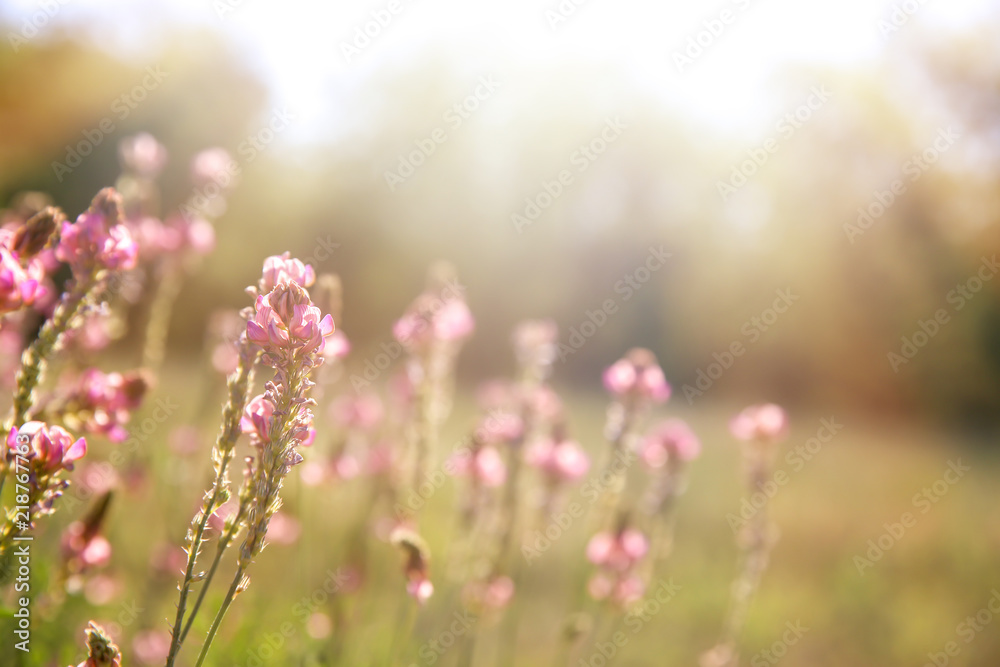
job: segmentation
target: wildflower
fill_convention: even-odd
[[[129,436],[124,426],[130,420],[132,412],[139,407],[150,385],[148,377],[141,371],[134,371],[123,374],[115,372],[105,373],[97,369],[88,369],[81,377],[77,386],[67,398],[69,417],[74,422],[79,422],[82,428],[92,433],[105,434],[114,442],[122,442]]]
[[[297,283],[303,287],[311,287],[315,280],[315,274],[311,265],[307,265],[297,259],[290,257],[290,253],[286,252],[279,256],[272,256],[265,259],[263,267],[263,273],[260,285],[260,292],[269,292],[282,283],[291,281]]]
[[[552,483],[573,481],[583,477],[589,469],[590,465],[589,458],[579,444],[555,433],[554,437],[537,440],[530,445],[525,453],[525,459],[527,464],[541,470]]]
[[[599,600],[607,599],[620,606],[626,606],[640,599],[645,591],[645,582],[638,572],[638,565],[649,550],[649,544],[645,536],[638,530],[625,526],[623,521],[615,531],[599,533],[592,538],[587,547],[587,559],[599,568],[588,584],[588,590],[593,598]]]
[[[73,464],[87,453],[87,443],[83,437],[74,441],[71,435],[60,426],[49,426],[42,422],[33,421],[25,424],[17,430],[11,430],[8,436],[8,459],[12,459],[17,455],[28,461],[28,465],[38,477],[51,477],[63,470],[73,470]],[[19,437],[27,436],[28,440],[26,446],[18,442]]]
[[[779,406],[774,404],[765,404],[748,407],[738,414],[730,423],[730,430],[734,437],[743,441],[775,442],[782,439],[787,435],[788,425],[787,413]]]
[[[617,396],[636,396],[657,403],[665,402],[669,398],[671,390],[655,357],[650,351],[639,348],[631,350],[621,359],[608,368],[603,375],[604,385],[609,392]]]
[[[90,208],[79,216],[75,223],[63,222],[55,257],[70,264],[75,278],[80,279],[99,269],[124,270],[134,268],[137,256],[137,246],[127,228],[120,223],[122,216],[120,195],[111,188],[105,188],[96,195]]]
[[[448,466],[453,474],[459,476],[467,476],[473,479],[475,483],[488,487],[497,487],[502,486],[506,478],[506,467],[502,458],[495,447],[486,445],[458,451],[449,459]]]
[[[265,353],[263,361],[273,367],[291,363],[291,357],[312,354],[322,347],[325,338],[334,332],[334,324],[331,315],[323,316],[319,309],[313,305],[304,287],[293,281],[280,282],[269,294],[257,296],[254,317],[247,324],[247,338],[262,348]]]
[[[669,419],[659,424],[650,431],[640,444],[640,455],[643,461],[652,468],[659,468],[671,461],[690,461],[696,458],[700,453],[701,446],[697,437],[683,420],[676,419]]]

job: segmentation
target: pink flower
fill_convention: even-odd
[[[293,281],[280,282],[270,293],[257,297],[254,318],[247,323],[247,338],[260,346],[275,359],[282,359],[298,353],[315,354],[324,344],[325,339],[334,332],[334,322],[330,315],[323,316],[319,309],[313,305],[304,287]]]
[[[310,287],[315,281],[315,274],[311,265],[307,265],[295,258],[291,258],[289,251],[279,256],[270,256],[264,260],[263,271],[261,282],[261,292],[269,292],[281,283],[290,281],[295,282],[304,287]]]
[[[766,404],[747,407],[730,421],[730,430],[734,437],[743,441],[751,441],[774,442],[782,439],[787,435],[788,421],[786,413],[780,406],[773,404]]]
[[[655,357],[650,351],[636,347],[627,353],[625,357],[615,363],[604,372],[603,381],[607,390],[616,396],[633,395],[658,403],[664,402],[669,398],[671,390]]]
[[[115,372],[106,374],[97,369],[88,369],[81,377],[77,386],[70,397],[70,405],[76,409],[77,415],[88,432],[107,435],[113,442],[122,442],[129,436],[124,426],[130,420],[131,412],[138,408],[149,387],[149,381],[140,370],[123,374]]]
[[[599,533],[592,538],[587,547],[587,558],[593,563],[603,568],[618,571],[626,571],[635,566],[648,551],[648,543],[644,535],[638,530],[631,528],[626,528],[617,534],[606,532]]]
[[[44,294],[44,290],[38,279],[29,278],[27,271],[22,267],[15,254],[10,251],[5,247],[0,246],[0,314],[14,311],[24,306],[31,305],[38,298]]]
[[[104,188],[94,199],[90,208],[79,216],[75,223],[63,222],[56,256],[59,260],[69,263],[76,277],[88,274],[94,267],[112,270],[127,270],[135,267],[138,252],[138,248],[127,228],[119,223],[121,216],[121,196],[111,188]]]
[[[533,442],[525,454],[525,459],[528,464],[539,469],[554,482],[565,482],[577,480],[586,474],[590,466],[589,458],[577,442],[570,440],[556,440],[547,438]]]
[[[464,339],[474,331],[474,320],[467,306],[463,301],[456,299],[445,300],[444,305],[435,313],[433,320],[434,336],[443,341],[454,341]]]
[[[161,171],[167,160],[167,150],[151,134],[143,132],[123,139],[119,144],[119,157],[124,167],[146,178],[153,178]]]
[[[474,320],[465,302],[456,297],[442,300],[429,293],[424,293],[417,298],[402,317],[393,325],[393,334],[397,341],[408,349],[413,350],[425,347],[436,341],[446,343],[458,342],[471,334],[474,329]]]
[[[659,424],[650,431],[640,444],[641,452],[641,457],[646,464],[654,468],[662,467],[670,460],[675,458],[680,461],[689,461],[695,459],[700,453],[701,446],[697,437],[684,421],[677,419],[669,419]]]
[[[274,410],[274,404],[262,394],[249,399],[240,422],[241,432],[252,435],[260,442],[269,442],[269,432]]]
[[[83,437],[74,441],[68,432],[60,426],[49,426],[42,422],[32,421],[24,424],[17,431],[11,430],[7,442],[9,450],[8,455],[12,459],[15,454],[27,458],[34,469],[41,475],[53,474],[63,470],[72,470],[74,463],[86,454],[87,444]],[[25,454],[18,440],[22,435],[29,439],[27,445],[28,450]]]
[[[498,409],[493,409],[482,420],[475,434],[485,443],[491,444],[516,442],[521,439],[524,433],[524,424],[520,416],[511,412]]]
[[[67,527],[62,540],[62,547],[64,555],[70,563],[73,571],[78,572],[91,568],[102,567],[110,561],[112,550],[110,543],[102,536],[87,530],[86,524],[81,521],[75,521]]]
[[[506,465],[496,448],[491,446],[484,446],[474,450],[467,450],[456,452],[449,460],[449,464],[452,474],[471,477],[478,482],[487,487],[501,487],[506,479]]]

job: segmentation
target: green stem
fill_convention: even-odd
[[[195,665],[195,667],[201,667],[207,655],[221,624],[223,618],[234,600],[237,590],[244,577],[245,568],[238,567],[225,598],[216,615],[210,628]]]
[[[223,412],[223,424],[213,450],[213,457],[216,461],[216,472],[211,491],[199,514],[193,519],[188,548],[188,557],[184,578],[181,584],[177,609],[166,666],[173,667],[185,636],[184,616],[186,611],[186,602],[194,582],[194,574],[209,517],[216,511],[224,494],[228,492],[228,467],[233,457],[236,440],[239,434],[239,424],[246,402],[254,361],[254,357],[245,350],[241,350],[240,360],[237,370],[228,378],[229,398]],[[198,601],[199,605],[207,586],[205,581]],[[198,607],[196,606],[188,620],[188,629]]]
[[[180,268],[173,266],[165,267],[163,278],[158,281],[148,317],[142,356],[142,366],[155,371],[161,367],[164,358],[169,327],[174,305],[179,294],[183,282]]]

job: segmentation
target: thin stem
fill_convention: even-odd
[[[238,567],[225,598],[216,615],[210,628],[195,665],[195,667],[201,667],[207,655],[221,624],[223,618],[234,600],[237,590],[243,580],[245,568]]]
[[[192,522],[192,528],[189,532],[188,558],[183,581],[180,585],[176,616],[172,631],[171,644],[166,663],[166,667],[173,667],[187,631],[183,631],[187,599],[194,581],[194,573],[209,518],[222,503],[222,497],[227,494],[229,485],[227,471],[234,454],[235,443],[239,433],[239,423],[245,405],[254,362],[254,357],[243,348],[238,366],[228,380],[229,398],[223,412],[223,424],[213,450],[213,457],[216,462],[216,472],[212,487],[205,503]],[[198,602],[199,606],[209,582],[204,582]],[[188,620],[188,629],[198,607],[196,606]]]
[[[175,303],[183,283],[182,276],[182,270],[177,266],[172,265],[165,268],[164,274],[157,283],[156,290],[150,309],[145,332],[145,337],[142,356],[142,365],[152,370],[158,369],[162,364],[164,358],[170,321]]]
[[[738,657],[737,645],[743,629],[750,604],[758,588],[769,559],[769,554],[773,541],[771,534],[771,526],[765,504],[753,518],[747,534],[741,562],[740,572],[733,584],[729,611],[726,619],[720,644],[723,649],[722,654],[727,661],[725,665],[735,665]],[[750,488],[755,491],[761,487],[768,476],[770,452],[765,449],[767,443],[755,443],[750,443],[749,464],[749,474]]]
[[[241,525],[241,518],[239,514],[227,531],[220,539],[218,543],[216,553],[211,566],[203,581],[199,593],[188,617],[180,637],[181,644],[186,639],[195,618],[201,606],[225,552],[232,542]]]

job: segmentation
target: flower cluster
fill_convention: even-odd
[[[697,458],[701,450],[700,441],[687,424],[680,419],[669,419],[662,422],[649,431],[640,444],[640,455],[643,461],[651,468],[661,468],[668,464],[687,462]]]
[[[325,338],[334,333],[334,323],[331,315],[323,315],[312,302],[306,289],[297,282],[287,280],[277,284],[270,292],[257,297],[253,319],[247,323],[247,337],[264,351],[263,362],[275,368],[292,365],[313,355],[325,345]]]
[[[399,343],[408,349],[415,351],[425,350],[436,343],[449,343],[458,342],[468,337],[474,331],[474,320],[465,302],[458,296],[449,295],[442,298],[431,292],[426,292],[418,297],[393,327],[393,335]]]
[[[645,536],[639,531],[633,528],[622,526],[614,531],[597,533],[589,542],[587,548],[587,559],[599,568],[589,582],[588,589],[593,598],[600,600],[608,600],[620,606],[627,606],[643,597],[645,586],[644,580],[638,572],[638,565],[649,550],[649,544]]]
[[[536,468],[543,473],[550,484],[555,484],[574,481],[583,477],[590,468],[590,459],[577,441],[568,439],[559,429],[555,429],[552,437],[538,439],[531,443],[525,453],[525,460],[527,464]]]
[[[128,436],[125,426],[131,418],[131,413],[139,407],[150,386],[149,378],[141,371],[105,373],[94,367],[84,372],[73,389],[65,399],[64,418],[74,423],[79,423],[81,428],[89,433],[104,434],[113,442],[123,442]]]
[[[786,412],[779,406],[772,403],[747,407],[730,421],[730,432],[740,441],[775,442],[784,438],[788,429],[788,421]]]
[[[671,390],[655,357],[649,350],[636,348],[631,350],[621,359],[608,368],[603,375],[604,385],[609,392],[620,397],[626,397],[661,403],[665,402],[670,396]]]
[[[123,216],[121,196],[111,188],[105,188],[98,193],[87,211],[79,215],[74,224],[64,220],[61,228],[59,244],[56,249],[56,258],[69,264],[75,278],[80,279],[102,269],[115,270],[127,270],[135,267],[138,253],[138,248],[129,231],[121,221]]]

